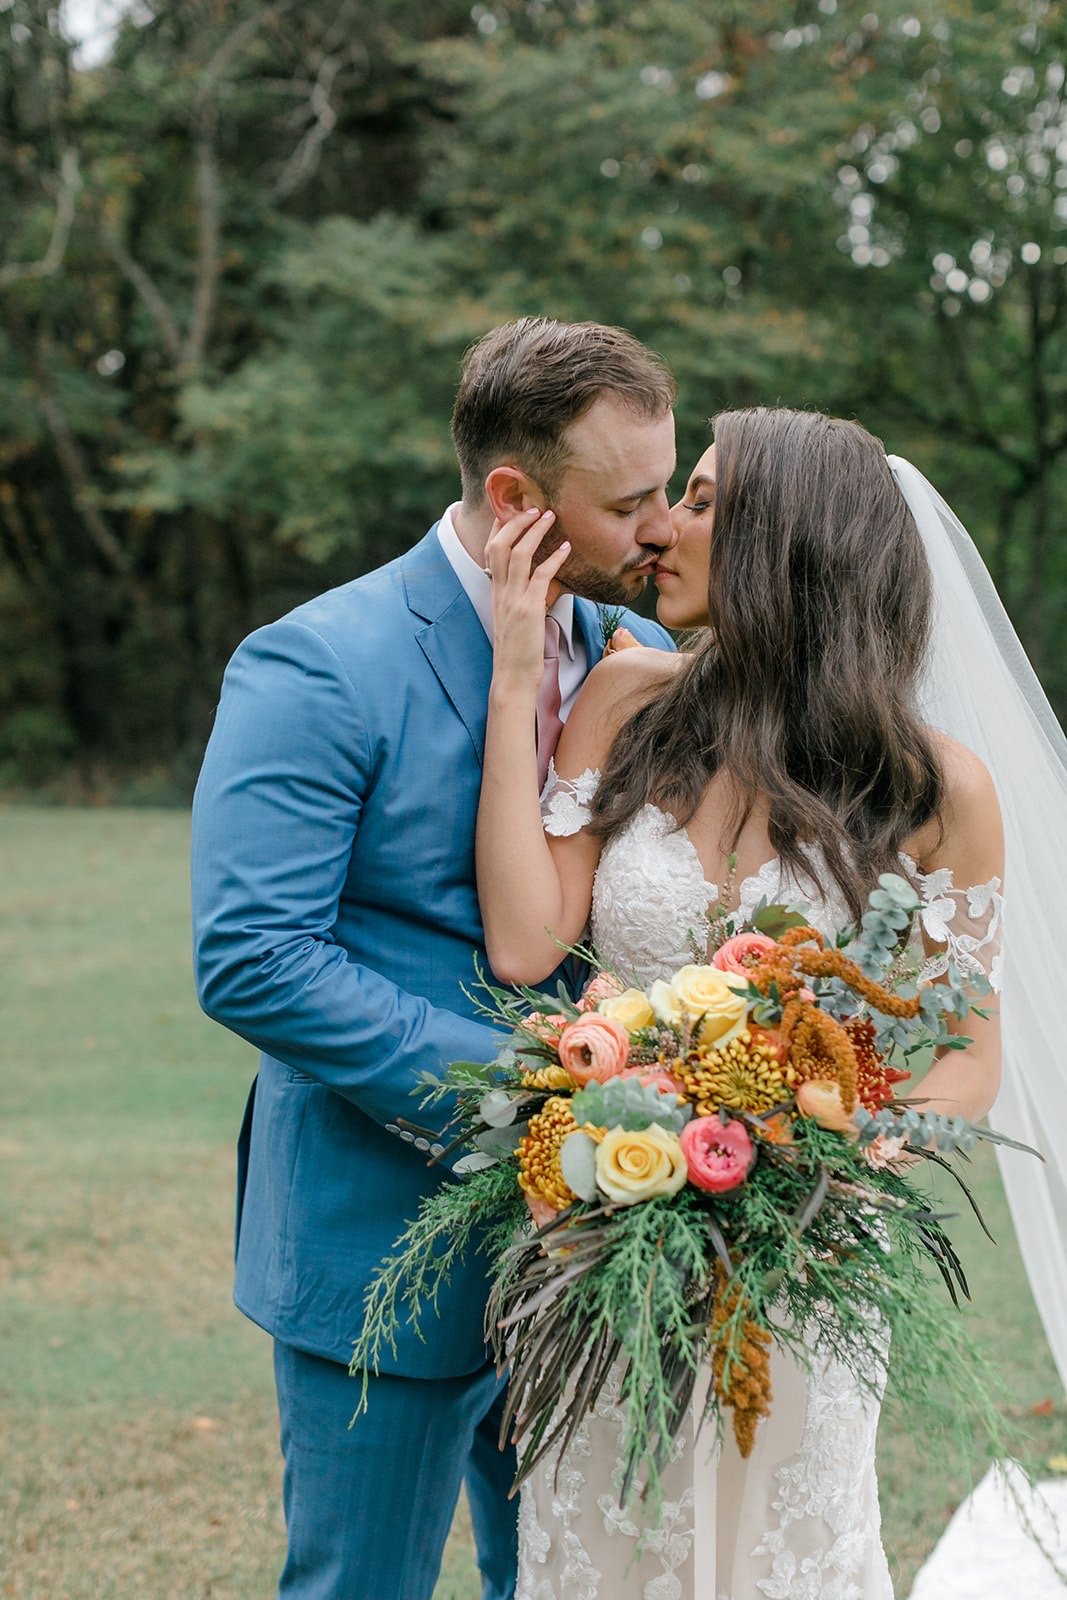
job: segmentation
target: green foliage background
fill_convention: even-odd
[[[1067,101],[1063,95],[1067,16],[1060,0],[871,0],[870,14],[842,0],[644,0],[500,0],[471,7],[448,0],[185,0],[132,6],[105,61],[85,68],[47,0],[8,0],[0,20],[0,781],[45,786],[74,769],[82,791],[183,792],[195,773],[227,653],[250,627],[410,546],[458,490],[446,424],[462,350],[486,328],[524,311],[621,322],[668,357],[679,379],[682,468],[704,447],[707,417],[727,405],[783,401],[855,415],[931,474],[973,530],[1053,700],[1067,705],[1067,666],[1057,648],[1067,611],[1063,492],[1067,478]]]

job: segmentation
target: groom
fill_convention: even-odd
[[[528,318],[493,330],[467,354],[452,420],[464,496],[406,556],[313,600],[247,638],[230,661],[193,808],[193,888],[197,985],[204,1011],[262,1051],[239,1140],[235,1304],[273,1336],[289,1547],[279,1595],[307,1600],[430,1600],[462,1481],[468,1491],[486,1600],[507,1600],[515,1586],[515,1501],[507,1501],[514,1455],[497,1447],[500,1387],[483,1339],[486,1261],[470,1260],[456,1270],[420,1338],[406,1328],[372,1380],[368,1413],[349,1431],[359,1391],[346,1371],[369,1280],[427,1193],[453,1177],[426,1162],[438,1152],[446,1111],[419,1109],[419,1078],[455,1059],[490,1060],[500,1044],[463,993],[484,950],[474,874],[474,834],[492,657],[492,603],[483,550],[493,522],[535,505],[557,511],[554,539],[573,545],[546,631],[545,718],[537,733],[543,767],[585,675],[603,653],[602,612],[588,598],[614,607],[637,598],[658,555],[674,543],[665,488],[674,468],[673,381],[661,361],[619,328]],[[657,625],[626,615],[639,641],[671,647]]]

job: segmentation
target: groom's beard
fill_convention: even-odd
[[[634,569],[647,566],[659,552],[651,548],[616,572],[610,572],[586,562],[574,549],[557,574],[557,580],[566,591],[598,603],[613,606],[631,605],[642,593],[648,580],[647,572],[637,573]],[[538,548],[534,558],[534,567],[553,552],[568,535],[557,521],[551,532]]]

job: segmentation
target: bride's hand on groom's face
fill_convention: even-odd
[[[554,525],[554,513],[529,509],[503,522],[495,521],[486,546],[486,569],[492,580],[494,629],[494,686],[519,689],[535,698],[544,673],[545,621],[550,586],[571,551],[566,540],[535,565],[535,556]]]

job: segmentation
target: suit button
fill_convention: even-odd
[[[444,1154],[445,1146],[439,1143],[434,1143],[429,1146],[429,1153],[436,1157],[439,1157]]]
[[[385,1131],[394,1136],[399,1134],[400,1130],[398,1126],[394,1124],[385,1124]]]
[[[405,1129],[406,1130],[400,1130],[400,1138],[405,1142],[414,1143],[415,1136],[409,1131]]]
[[[415,1148],[420,1151],[428,1152],[430,1148],[430,1142],[425,1138],[421,1137],[417,1137],[414,1141]]]

